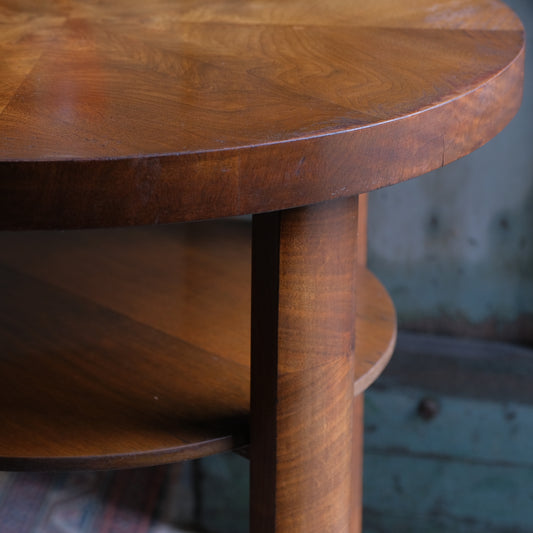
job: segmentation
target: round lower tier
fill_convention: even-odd
[[[162,227],[64,232],[0,233],[0,423],[0,470],[47,470],[123,468],[174,462],[242,448],[248,444],[249,394],[250,294],[250,226],[242,221],[229,220]],[[395,309],[385,289],[372,274],[362,267],[358,274],[356,337],[357,365],[353,393],[360,393],[378,376],[392,354],[396,333]]]

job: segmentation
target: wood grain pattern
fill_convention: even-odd
[[[504,4],[496,0],[402,0],[310,2],[301,0],[263,2],[166,0],[95,3],[76,0],[48,5],[0,0],[0,228],[57,228],[162,223],[283,209],[358,194],[419,175],[469,153],[499,132],[518,110],[522,92],[524,40],[522,24]]]
[[[162,227],[62,232],[1,232],[0,239],[0,422],[3,429],[0,438],[0,469],[120,468],[188,459],[248,445],[250,332],[250,224],[229,220]],[[395,311],[381,284],[366,270],[358,274],[362,290],[358,292],[356,386],[359,391],[363,373],[373,377],[372,366],[383,366],[391,354],[387,351],[395,336]]]
[[[521,22],[499,0],[414,0],[250,1],[236,0],[72,1],[47,4],[0,0],[0,229],[39,229],[142,225],[254,213],[252,305],[251,412],[249,403],[248,327],[242,327],[250,286],[246,246],[218,242],[187,227],[167,248],[155,251],[161,241],[146,230],[118,245],[111,233],[63,242],[58,257],[41,266],[50,249],[38,235],[34,251],[16,252],[18,236],[6,235],[0,265],[0,415],[4,430],[0,443],[0,468],[102,468],[152,464],[199,456],[245,445],[251,416],[252,533],[353,533],[360,530],[361,391],[375,378],[390,356],[395,336],[394,311],[381,286],[363,270],[364,237],[357,238],[357,195],[419,175],[466,155],[496,135],[516,113],[522,97],[524,38]],[[82,288],[93,258],[93,278]]]
[[[247,443],[248,367],[235,364],[106,309],[2,267],[1,334],[1,418],[3,430],[0,442],[0,468],[20,470],[103,468],[120,468],[172,462],[227,450]]]
[[[353,377],[355,361],[355,275],[357,268],[357,199],[352,198],[283,212],[255,216],[253,242],[251,404],[251,529],[253,533],[324,532],[348,533],[351,523],[352,474]]]
[[[352,448],[352,465],[351,469],[352,483],[351,518],[350,529],[350,533],[361,533],[363,521],[363,474],[364,452],[364,394],[361,393],[354,396],[354,401],[353,408],[354,412],[353,417]]]

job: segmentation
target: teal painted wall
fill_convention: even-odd
[[[517,116],[503,132],[475,153],[421,178],[371,194],[369,222],[369,265],[388,288],[397,307],[400,326],[421,331],[457,334],[522,341],[533,343],[533,61],[533,53],[528,53],[526,61],[526,75],[523,105]],[[528,34],[528,49],[533,50],[533,0],[507,0],[509,4],[521,18]]]

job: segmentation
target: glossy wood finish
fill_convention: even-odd
[[[357,237],[357,195],[416,176],[472,152],[499,132],[515,114],[522,96],[524,37],[519,19],[499,0],[334,0],[330,1],[138,0],[48,2],[0,0],[0,229],[42,229],[137,225],[197,220],[254,213],[251,383],[252,533],[357,533],[360,529],[361,396],[356,396],[377,374],[390,355],[395,332],[390,300],[361,267],[365,242]],[[76,255],[63,248],[67,260],[54,262],[65,275],[38,266],[50,249],[44,244],[35,245],[42,255],[7,253],[2,268],[0,405],[5,441],[0,440],[0,466],[8,468],[118,467],[174,461],[245,445],[249,410],[246,329],[232,336],[224,326],[239,326],[249,287],[228,243],[188,234],[188,228],[168,249],[180,249],[169,257],[155,252],[152,232],[140,248],[128,248],[119,260],[93,249],[102,268],[88,288],[80,289],[76,270],[84,272],[92,256],[83,242]],[[372,318],[366,322],[357,318],[366,301]],[[169,279],[178,285],[169,298]],[[108,269],[117,276],[104,282]]]
[[[353,376],[355,364],[355,276],[357,268],[357,199],[351,198],[282,212],[255,216],[252,258],[251,473],[251,529],[254,533],[269,532],[349,532],[351,522],[353,397]]]
[[[354,398],[353,411],[352,452],[352,465],[351,469],[352,483],[351,518],[350,533],[359,533],[362,531],[363,515],[363,474],[364,452],[364,393],[358,393]]]
[[[36,228],[122,225],[190,220],[288,208],[361,193],[418,175],[463,156],[493,137],[513,116],[521,101],[524,45],[523,28],[513,13],[498,0],[394,0],[270,1],[117,0],[113,2],[20,2],[0,1],[0,228]]]
[[[188,459],[247,445],[249,408],[250,276],[250,224],[230,220],[152,228],[138,228],[91,231],[0,233],[0,425],[0,469],[118,468]],[[368,271],[360,271],[356,327],[358,342],[355,374],[357,390],[374,375],[373,366],[387,363],[396,331],[394,309],[383,287]],[[380,350],[375,338],[382,338]]]

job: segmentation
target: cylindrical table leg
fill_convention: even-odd
[[[352,493],[351,516],[351,526],[350,533],[361,533],[362,529],[362,522],[363,480],[363,456],[364,414],[364,394],[361,393],[354,398],[353,429],[352,433],[353,437],[352,446]]]
[[[357,198],[349,198],[301,208],[255,216],[253,237],[251,407],[251,533],[350,533],[353,525],[351,510],[353,503],[352,469],[353,465],[352,435],[354,410],[353,389],[355,333],[355,277],[357,261]]]
[[[363,459],[364,437],[364,393],[360,392],[354,399],[353,438],[352,479],[352,496],[351,533],[361,533],[362,529],[363,504]],[[359,195],[358,202],[358,227],[357,250],[357,261],[359,265],[365,266],[367,261],[367,242],[368,194]]]

